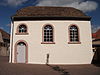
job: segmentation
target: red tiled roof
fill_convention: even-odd
[[[92,38],[96,38],[96,33],[92,33]]]
[[[99,39],[100,39],[100,28],[96,33],[96,38]]]
[[[92,33],[92,37],[96,39],[100,39],[100,28],[96,33]]]
[[[1,29],[0,30],[0,31],[2,35],[2,37],[6,39],[10,39],[10,34]]]
[[[27,17],[32,16],[45,16],[43,17],[50,16],[56,16],[61,17],[59,16],[72,17],[85,17],[85,18],[89,16],[87,16],[81,11],[77,9],[70,7],[54,7],[40,6],[30,6],[28,7],[24,7],[26,8],[19,9],[13,17],[18,17],[23,16]]]

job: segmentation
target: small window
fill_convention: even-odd
[[[27,26],[23,24],[19,26],[18,25],[17,32],[16,34],[27,34]]]
[[[54,42],[53,35],[53,27],[51,25],[47,25],[43,27],[43,43],[53,43]]]
[[[27,27],[24,25],[20,25],[19,28],[19,33],[26,33],[27,31]]]
[[[73,25],[69,27],[69,29],[70,35],[69,33],[70,39],[70,43],[78,43],[79,41],[79,31],[77,26]]]

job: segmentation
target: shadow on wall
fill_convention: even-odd
[[[48,64],[45,64],[48,66],[53,69],[53,70],[58,72],[62,75],[70,75],[69,72],[65,71],[65,69],[61,68],[58,66],[52,66]]]

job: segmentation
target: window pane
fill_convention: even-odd
[[[49,35],[49,33],[46,34]]]
[[[50,32],[50,35],[53,35],[53,32]]]
[[[18,31],[21,32],[21,30]]]
[[[46,33],[44,31],[44,35],[46,35]]]
[[[49,36],[46,37],[49,39]]]
[[[53,39],[51,39],[49,40],[53,42]]]
[[[53,36],[50,36],[50,38],[53,38]]]
[[[46,38],[46,36],[43,37]]]
[[[43,40],[46,41],[46,39]]]
[[[48,32],[49,32],[49,30],[45,31]]]
[[[49,42],[49,39],[46,40]]]

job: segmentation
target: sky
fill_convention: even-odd
[[[0,28],[8,32],[9,33],[10,33],[10,29],[11,17],[12,16],[16,13],[16,11],[24,7],[31,6],[53,6],[68,7],[73,7],[82,11],[83,11],[86,15],[91,16],[92,20],[91,18],[92,32],[96,32],[99,28],[100,30],[100,0],[0,0]]]

